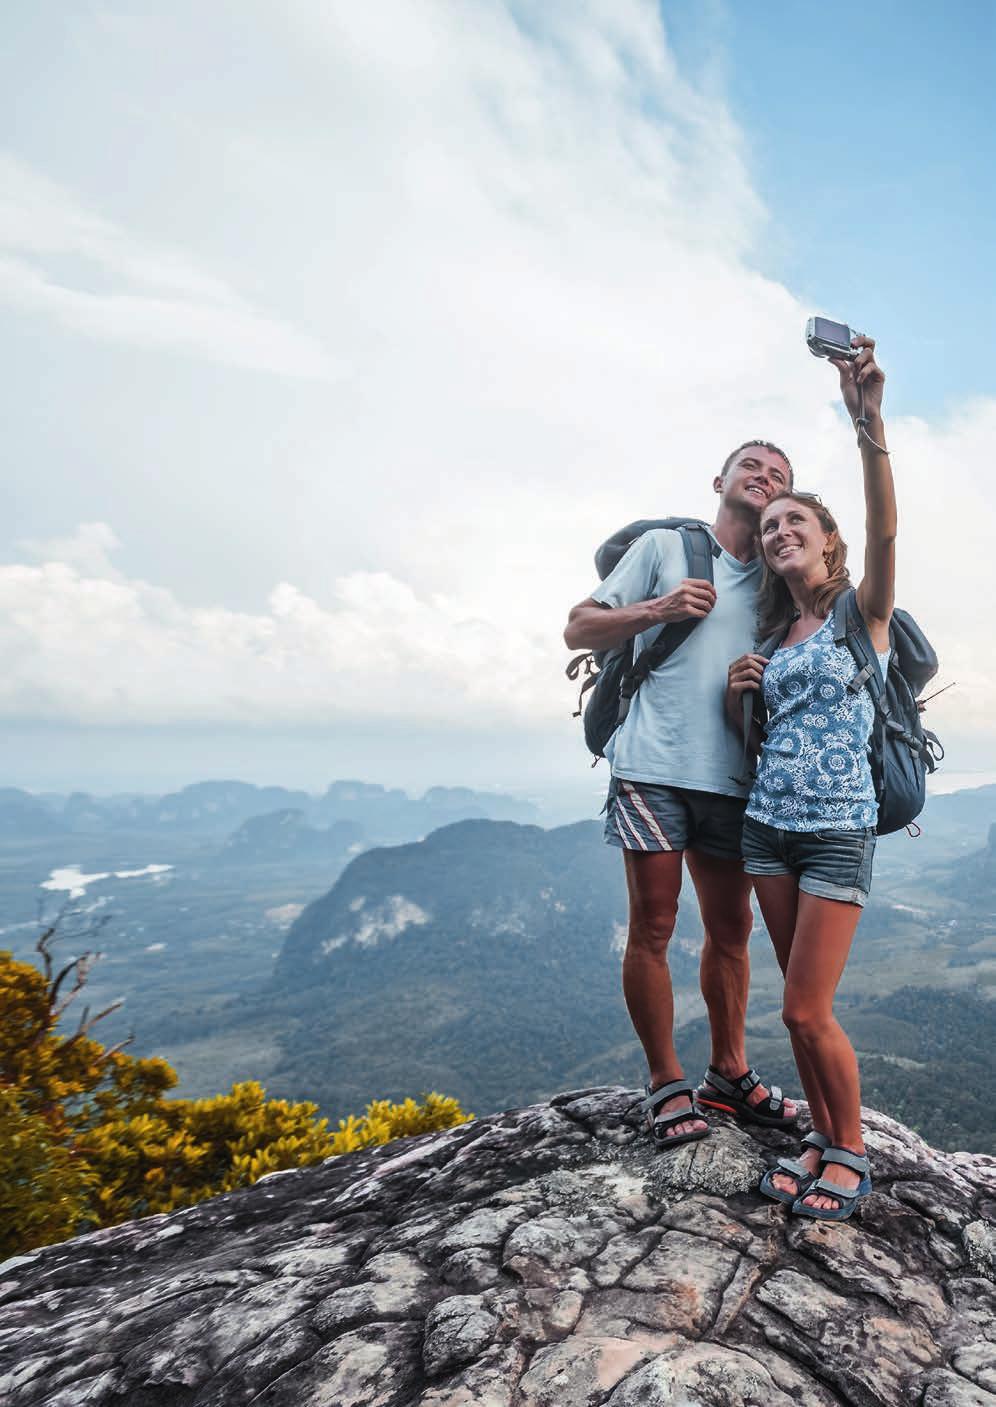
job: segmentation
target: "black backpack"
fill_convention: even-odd
[[[875,706],[875,717],[869,745],[869,758],[878,806],[877,835],[886,835],[905,828],[913,822],[925,806],[925,778],[945,755],[937,735],[923,727],[916,699],[938,670],[937,654],[911,615],[897,607],[889,624],[890,657],[884,685],[867,627],[858,609],[855,588],[849,588],[836,597],[833,608],[835,644],[847,644],[858,670],[847,686],[853,693],[867,687]],[[763,724],[763,700],[758,693],[745,692],[743,699],[746,740],[756,710]],[[763,642],[757,651],[769,660],[787,632],[787,627]]]
[[[566,669],[568,679],[575,683],[583,666],[585,681],[581,686],[575,718],[584,713],[583,725],[586,743],[596,762],[602,756],[609,739],[626,718],[633,696],[648,676],[677,650],[698,623],[697,617],[664,625],[653,643],[643,650],[634,665],[634,638],[610,650],[585,652],[572,658]],[[655,529],[674,529],[680,533],[685,551],[688,577],[713,581],[713,558],[719,551],[704,524],[696,519],[674,517],[658,520],[639,520],[621,529],[600,546],[595,555],[595,566],[601,581],[608,576],[635,541],[645,533]],[[584,695],[591,690],[587,703],[583,706]]]

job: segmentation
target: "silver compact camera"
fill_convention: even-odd
[[[817,357],[853,360],[858,354],[859,350],[851,346],[851,339],[858,335],[846,325],[836,322],[824,317],[815,316],[808,319],[806,327],[806,342],[812,354]]]

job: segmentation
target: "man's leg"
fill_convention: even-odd
[[[710,1063],[729,1080],[743,1075],[748,1067],[745,1045],[745,1024],[750,977],[749,940],[753,919],[750,904],[751,879],[744,873],[742,861],[722,858],[689,848],[684,854],[696,890],[705,931],[700,966],[700,981],[710,1023],[712,1052]],[[753,1105],[766,1098],[770,1090],[760,1084],[747,1097]],[[797,1111],[794,1102],[785,1100],[785,1116],[790,1117]]]
[[[674,928],[682,876],[682,853],[678,851],[648,852],[625,850],[624,855],[629,896],[629,934],[623,965],[623,990],[629,1014],[646,1054],[652,1090],[684,1075],[673,1044],[673,994],[666,950]],[[671,1132],[676,1135],[701,1130],[707,1126],[701,1119],[690,1119],[674,1126]],[[657,1113],[670,1113],[687,1105],[688,1098],[680,1096],[665,1102]]]

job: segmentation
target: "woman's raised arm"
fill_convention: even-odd
[[[886,449],[882,405],[885,377],[874,356],[875,340],[864,336],[853,338],[852,345],[860,349],[854,361],[832,360],[840,375],[841,393],[852,420],[856,425],[862,413],[865,421],[858,429],[863,472],[866,519],[864,574],[857,591],[857,602],[876,649],[883,650],[888,647],[888,626],[894,605],[895,549],[897,513],[894,483],[890,459]]]

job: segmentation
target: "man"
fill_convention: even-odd
[[[628,940],[623,966],[623,988],[628,1010],[647,1057],[650,1076],[644,1108],[657,1145],[664,1147],[706,1136],[708,1129],[682,1071],[673,1042],[673,995],[666,950],[675,924],[684,856],[695,887],[704,927],[700,977],[711,1029],[712,1061],[697,1095],[700,1102],[770,1126],[789,1126],[795,1121],[796,1107],[748,1067],[744,1044],[749,972],[748,943],[752,922],[749,879],[743,873],[740,838],[747,788],[740,783],[741,743],[725,719],[724,702],[728,665],[754,647],[756,595],[762,573],[756,537],[761,510],[776,493],[792,486],[792,468],[784,452],[766,441],[749,441],[730,454],[712,487],[721,499],[713,528],[715,583],[687,578],[684,546],[677,530],[654,529],[638,539],[593,595],[572,608],[563,637],[570,648],[611,649],[636,636],[636,653],[653,642],[662,625],[691,617],[700,622],[671,656],[648,677],[633,699],[628,715],[605,749],[612,772],[606,811],[605,840],[623,849],[630,905]]]

